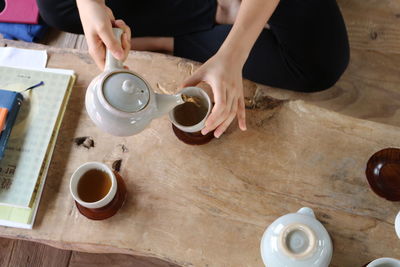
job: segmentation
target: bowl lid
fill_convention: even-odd
[[[130,113],[137,112],[141,110],[146,106],[149,101],[150,97],[150,90],[147,84],[143,79],[136,75],[130,72],[121,71],[112,73],[105,79],[102,85],[102,89],[104,97],[109,104],[115,108],[121,111]]]

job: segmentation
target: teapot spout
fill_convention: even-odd
[[[314,213],[312,209],[307,207],[304,207],[300,209],[296,212],[298,213],[309,216],[313,218],[316,218]]]
[[[157,107],[157,113],[155,117],[159,117],[167,113],[177,106],[184,103],[184,101],[181,94],[172,95],[160,94],[155,94],[155,96]]]

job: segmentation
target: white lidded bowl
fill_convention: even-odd
[[[400,240],[400,212],[399,212],[396,217],[395,222],[395,230],[398,237]]]
[[[305,207],[300,209],[297,213],[293,213],[282,216],[273,222],[264,233],[260,245],[262,259],[265,265],[269,267],[328,267],[332,257],[333,248],[329,234],[324,227],[316,218],[312,209]]]
[[[368,264],[367,267],[400,267],[400,260],[399,260],[392,258],[381,258],[377,259]]]

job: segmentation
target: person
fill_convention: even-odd
[[[340,10],[335,0],[186,0],[155,0],[137,1],[115,0],[37,0],[41,17],[49,25],[64,31],[85,34],[90,54],[101,70],[104,66],[105,46],[109,49],[116,58],[123,60],[131,47],[141,50],[170,50],[174,55],[205,63],[181,86],[195,85],[202,81],[208,83],[213,91],[215,105],[201,133],[206,134],[214,130],[214,136],[219,137],[237,116],[240,130],[246,130],[245,109],[242,81],[243,77],[262,84],[285,89],[304,92],[314,92],[324,90],[333,86],[345,70],[349,61],[349,47],[346,29]],[[118,44],[112,33],[112,25],[123,29],[122,44]],[[131,29],[135,38],[131,39]]]

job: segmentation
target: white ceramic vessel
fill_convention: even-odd
[[[168,95],[156,94],[145,80],[137,74],[131,71],[124,69],[122,63],[113,57],[108,50],[106,56],[105,70],[90,83],[86,93],[85,104],[87,112],[94,123],[102,130],[116,136],[128,136],[136,134],[140,132],[149,124],[152,119],[167,113],[176,106],[184,103],[181,94],[173,95]],[[122,29],[114,28],[113,31],[119,43],[121,40]]]
[[[324,227],[315,217],[313,210],[304,206],[298,212],[285,215],[274,221],[265,231],[261,241],[261,254],[264,264],[268,267],[328,267],[331,260],[333,249],[331,240],[328,233]]]
[[[396,217],[395,222],[395,230],[398,237],[400,240],[400,212],[399,212]]]
[[[207,112],[203,119],[201,121],[194,125],[189,126],[185,126],[180,124],[176,121],[174,113],[174,109],[169,112],[169,118],[172,123],[179,129],[182,131],[192,133],[201,131],[204,128],[206,120],[211,111],[212,105],[210,98],[206,92],[202,89],[198,87],[185,87],[180,93],[180,94],[184,94],[188,96],[195,97],[202,99],[204,103],[202,104],[207,105]]]
[[[381,258],[377,259],[368,264],[367,267],[400,267],[400,260],[399,260],[392,258]]]
[[[117,191],[117,183],[116,178],[112,170],[106,165],[102,163],[98,162],[87,162],[79,167],[73,174],[70,181],[70,191],[75,201],[76,201],[81,205],[87,208],[94,209],[103,207],[110,203],[114,198]],[[78,191],[78,185],[81,178],[86,172],[93,169],[100,170],[108,174],[111,180],[111,187],[107,195],[103,198],[95,202],[86,202],[82,200],[79,196]]]

